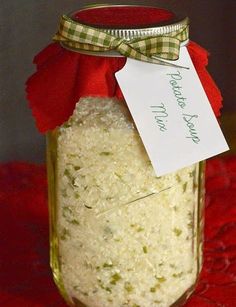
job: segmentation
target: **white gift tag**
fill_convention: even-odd
[[[139,61],[128,58],[126,64],[123,69],[116,73],[116,77],[145,147],[156,173],[159,176],[169,173],[216,155],[229,149],[198,76],[190,57],[186,47],[182,47],[179,60],[173,63],[180,66],[188,67],[188,69],[152,64]]]

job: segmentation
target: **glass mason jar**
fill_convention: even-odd
[[[51,252],[51,265],[55,281],[68,304],[72,306],[87,306],[92,307],[119,306],[142,307],[178,305],[184,302],[193,290],[202,265],[202,216],[203,200],[204,168],[202,162],[157,178],[138,132],[124,100],[115,98],[83,97],[77,103],[73,114],[67,122],[48,134],[47,150],[49,189]]]

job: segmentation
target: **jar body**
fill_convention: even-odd
[[[94,307],[117,306],[169,306],[181,303],[191,294],[201,268],[202,258],[202,218],[204,167],[199,163],[161,177],[156,176],[138,133],[125,103],[113,98],[88,98],[80,99],[77,104],[74,113],[67,123],[48,134],[48,168],[51,242],[51,265],[55,281],[69,305]]]

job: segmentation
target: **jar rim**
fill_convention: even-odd
[[[105,4],[91,5],[85,6],[78,10],[72,12],[67,15],[76,22],[93,27],[105,32],[118,38],[122,38],[128,41],[138,38],[166,35],[172,32],[180,30],[188,26],[189,24],[189,18],[177,15],[167,9],[159,8],[154,6],[142,5]],[[84,21],[80,21],[76,16],[79,12],[88,12],[93,10],[106,9],[113,8],[113,9],[122,8],[129,8],[133,10],[135,8],[157,10],[171,13],[173,18],[165,21],[157,22],[156,21],[156,25],[152,23],[150,26],[140,27],[135,26],[129,27],[118,27],[101,25],[90,23]],[[69,50],[89,55],[103,56],[116,57],[123,57],[123,56],[114,51],[107,51],[103,52],[89,51],[78,50],[71,47],[67,47],[62,43],[63,47]],[[189,39],[181,43],[181,46],[185,46],[189,43]]]
[[[132,34],[134,35],[136,31],[146,32],[147,30],[149,36],[152,30],[154,35],[158,33],[155,32],[160,32],[160,34],[165,34],[185,26],[189,25],[189,18],[185,16],[179,15],[181,14],[176,15],[170,10],[153,6],[143,5],[125,5],[119,4],[115,5],[111,4],[93,5],[85,6],[78,10],[69,13],[69,16],[76,22],[96,28],[98,28],[108,33],[115,32],[128,36],[128,35],[132,36],[131,33],[124,33],[127,32],[133,32]],[[132,26],[124,26],[126,25],[119,26],[99,24],[85,21],[83,17],[82,21],[75,16],[83,11],[87,13],[90,11],[102,9],[115,9],[126,8],[131,8],[132,10],[136,8],[141,9],[147,9],[160,11],[172,14],[172,18],[154,22],[152,22],[144,26],[140,25],[133,24]]]

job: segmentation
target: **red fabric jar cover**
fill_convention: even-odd
[[[37,55],[34,59],[34,63],[37,67],[37,72],[30,77],[26,84],[27,97],[39,131],[43,133],[52,130],[69,119],[72,114],[76,104],[81,97],[94,96],[123,98],[122,93],[115,78],[115,73],[121,69],[126,63],[126,58],[122,57],[105,57],[82,54],[64,49],[57,43],[52,43]],[[89,9],[80,11],[74,15],[74,19],[82,23],[94,26],[105,27],[129,28],[133,26],[142,28],[146,27],[155,26],[159,23],[168,22],[174,19],[175,15],[169,11],[150,7],[126,6],[119,6],[117,7],[106,7]],[[216,116],[220,116],[220,109],[222,105],[222,98],[219,90],[206,69],[208,62],[208,52],[194,42],[190,42],[187,48],[189,52],[200,79]]]

